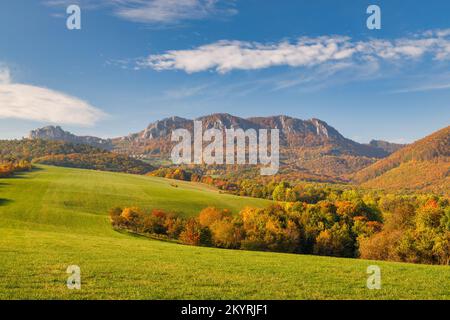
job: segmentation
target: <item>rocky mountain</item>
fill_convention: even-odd
[[[59,126],[48,126],[41,128],[37,129],[30,132],[28,138],[31,139],[37,139],[57,141],[62,141],[77,144],[85,144],[104,149],[108,150],[112,149],[111,140],[107,140],[96,137],[90,136],[77,136],[67,131],[65,131]]]
[[[280,147],[282,167],[285,172],[303,172],[309,175],[325,176],[333,178],[341,177],[361,169],[373,163],[380,158],[386,157],[390,152],[381,147],[374,145],[361,144],[344,137],[335,129],[322,120],[317,119],[303,120],[283,115],[267,117],[261,117],[243,118],[224,113],[220,113],[200,117],[194,120],[202,121],[204,129],[216,128],[222,130],[232,128],[245,130],[250,129],[280,129]],[[126,136],[107,140],[93,137],[79,137],[64,131],[59,127],[48,127],[36,130],[30,134],[30,138],[35,138],[67,141],[73,143],[87,144],[130,155],[136,158],[152,160],[168,160],[174,143],[170,141],[172,130],[183,128],[193,132],[193,120],[177,117],[171,117],[151,123],[145,130]]]
[[[204,130],[212,128],[222,129],[229,128],[240,128],[244,130],[252,128],[256,130],[261,129],[279,129],[280,133],[281,145],[298,148],[299,147],[312,147],[327,148],[322,152],[336,155],[343,154],[382,158],[390,153],[380,148],[375,146],[360,144],[344,137],[335,129],[325,122],[318,119],[302,120],[282,115],[269,117],[258,117],[246,119],[222,113],[200,117],[194,120],[202,121]],[[151,140],[159,140],[157,139],[170,140],[171,131],[177,128],[183,128],[192,131],[193,127],[193,120],[177,117],[173,117],[158,121],[151,124],[144,130],[138,133],[114,140],[116,144],[120,141],[128,141],[135,145],[144,145]]]
[[[353,180],[368,187],[392,189],[430,190],[431,191],[448,193],[450,190],[450,126],[438,131],[410,145],[405,146],[388,157],[380,160],[355,174]]]

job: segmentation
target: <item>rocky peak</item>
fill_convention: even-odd
[[[48,126],[34,130],[29,133],[29,138],[32,139],[41,139],[54,140],[58,140],[63,139],[69,137],[73,137],[73,135],[65,131],[59,126]]]
[[[77,136],[67,131],[65,131],[59,126],[47,126],[45,127],[33,130],[29,133],[29,139],[55,140],[67,142],[77,144],[85,144],[110,150],[112,147],[110,139],[102,139],[97,137],[87,136]]]
[[[141,139],[153,139],[166,136],[170,134],[172,130],[180,128],[186,128],[191,121],[187,119],[179,117],[173,116],[173,117],[162,119],[164,120],[159,120],[148,125],[148,127],[137,136]]]
[[[252,128],[256,129],[255,124],[251,122],[246,119],[234,116],[227,113],[218,113],[210,115],[201,117],[194,120],[202,121],[204,129],[208,129],[212,128],[221,129],[228,129],[232,128],[237,129],[239,128],[245,130]]]
[[[310,120],[309,121],[315,126],[317,135],[327,137],[325,138],[344,139],[344,137],[335,129],[327,124],[326,122],[319,119],[314,118]]]

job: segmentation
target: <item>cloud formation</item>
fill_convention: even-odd
[[[50,6],[60,7],[76,3],[83,9],[95,9],[107,7],[111,7],[115,15],[126,20],[136,22],[152,24],[172,24],[190,20],[195,20],[204,19],[215,16],[228,16],[236,13],[233,0],[224,1],[216,0],[46,0],[45,3]]]
[[[11,118],[29,120],[59,124],[66,124],[88,126],[92,125],[105,116],[105,113],[82,100],[56,91],[45,88],[23,84],[12,83],[9,70],[6,68],[0,68],[0,118]]]
[[[193,20],[204,19],[219,14],[232,14],[236,11],[230,8],[227,9],[219,7],[219,1],[215,0],[154,0],[145,2],[139,1],[138,5],[125,6],[121,6],[115,11],[118,16],[131,21],[147,23],[169,23],[187,20]]]
[[[219,73],[225,73],[235,70],[253,70],[279,66],[302,67],[311,67],[328,63],[344,61],[357,63],[371,61],[396,61],[420,59],[428,55],[434,60],[445,60],[450,59],[450,30],[439,30],[437,31],[428,31],[418,35],[414,35],[409,38],[402,38],[391,40],[380,39],[364,41],[352,41],[350,37],[336,36],[326,36],[314,38],[303,37],[292,43],[287,41],[271,44],[264,44],[256,42],[234,41],[224,40],[200,46],[196,48],[187,50],[173,50],[160,54],[154,54],[138,61],[138,68],[151,68],[155,70],[181,70],[190,73],[213,70]]]

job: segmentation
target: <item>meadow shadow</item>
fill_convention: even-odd
[[[7,180],[20,179],[27,178],[26,174],[32,172],[38,172],[44,170],[44,169],[37,167],[33,167],[31,170],[27,171],[22,171],[16,172],[12,175],[6,178]],[[0,183],[0,187],[1,185],[3,183]]]
[[[0,207],[3,206],[7,205],[12,202],[14,201],[8,199],[4,199],[0,198]]]

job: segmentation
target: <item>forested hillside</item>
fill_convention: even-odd
[[[434,133],[414,143],[403,148],[384,159],[378,161],[372,165],[356,173],[353,178],[355,182],[360,183],[364,186],[391,189],[397,189],[426,190],[438,192],[448,193],[450,188],[450,180],[449,176],[450,168],[450,126]]]
[[[145,163],[125,155],[113,153],[108,151],[83,144],[74,144],[61,141],[56,141],[37,139],[24,139],[22,140],[0,140],[0,162],[9,163],[18,163],[21,161],[31,161],[35,163],[40,163],[59,166],[90,169],[99,170],[140,174],[146,173],[154,169],[151,165]]]

